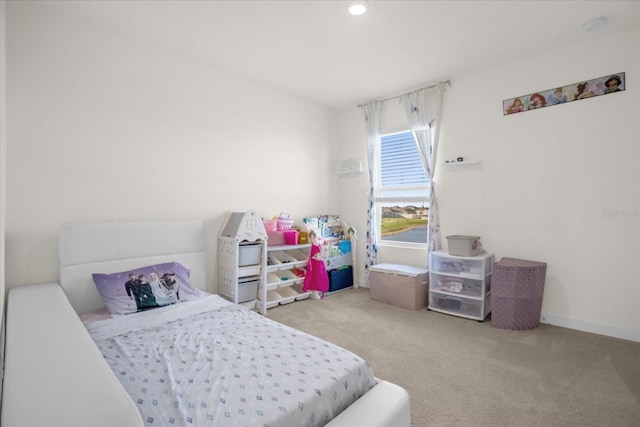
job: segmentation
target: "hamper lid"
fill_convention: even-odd
[[[513,258],[503,257],[496,264],[500,266],[507,267],[540,267],[548,265],[544,262],[533,261]]]
[[[371,266],[369,271],[388,273],[398,274],[410,276],[414,277],[423,274],[428,273],[428,269],[422,267],[418,267],[409,265],[384,263]]]

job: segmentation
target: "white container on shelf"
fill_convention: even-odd
[[[278,293],[279,293],[282,299],[280,300],[280,304],[287,304],[292,302],[296,300],[296,299],[299,295],[300,294],[290,287],[284,287],[286,288],[282,288],[278,289]]]
[[[287,250],[286,252],[292,257],[298,261],[307,261],[309,256],[309,252],[307,249],[307,251],[300,249],[294,249],[292,250]]]
[[[277,272],[281,279],[280,285],[283,286],[289,286],[295,281],[299,280],[303,280],[303,278],[299,277],[290,270],[282,270]]]
[[[267,301],[266,306],[267,308],[271,308],[277,306],[282,298],[278,291],[274,290],[268,290],[267,293]]]
[[[261,257],[262,245],[258,243],[259,244],[242,244],[242,242],[239,246],[238,262],[238,266],[241,267],[245,266],[256,265],[261,263]]]
[[[305,299],[310,297],[312,293],[312,291],[302,291],[303,283],[298,283],[300,284],[293,284],[292,289],[296,291],[299,294],[296,296],[296,300],[300,300]]]
[[[446,236],[447,240],[449,254],[459,256],[475,256],[480,254],[482,249],[480,242],[480,236],[456,235],[449,235],[451,236]]]
[[[269,287],[277,287],[282,279],[275,273],[267,273],[267,283]]]
[[[260,277],[257,276],[253,277],[240,278],[238,281],[238,303],[243,303],[248,301],[255,300],[257,296],[258,285],[260,281]]]

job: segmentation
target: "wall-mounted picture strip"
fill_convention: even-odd
[[[541,108],[608,94],[625,90],[625,72],[610,75],[568,85],[542,91],[509,99],[503,101],[503,114],[507,115]]]

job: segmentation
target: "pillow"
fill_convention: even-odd
[[[93,280],[107,308],[112,316],[133,313],[160,307],[197,298],[205,294],[190,283],[190,270],[178,262],[171,262],[138,268],[133,270],[110,274],[92,274]]]

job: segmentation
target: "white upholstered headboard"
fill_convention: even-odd
[[[165,262],[179,262],[191,269],[191,283],[201,289],[206,291],[206,284],[203,228],[201,221],[167,221],[163,222],[92,222],[64,224],[59,228],[60,283],[75,311],[82,313],[105,306],[92,280],[92,273],[113,273]]]

